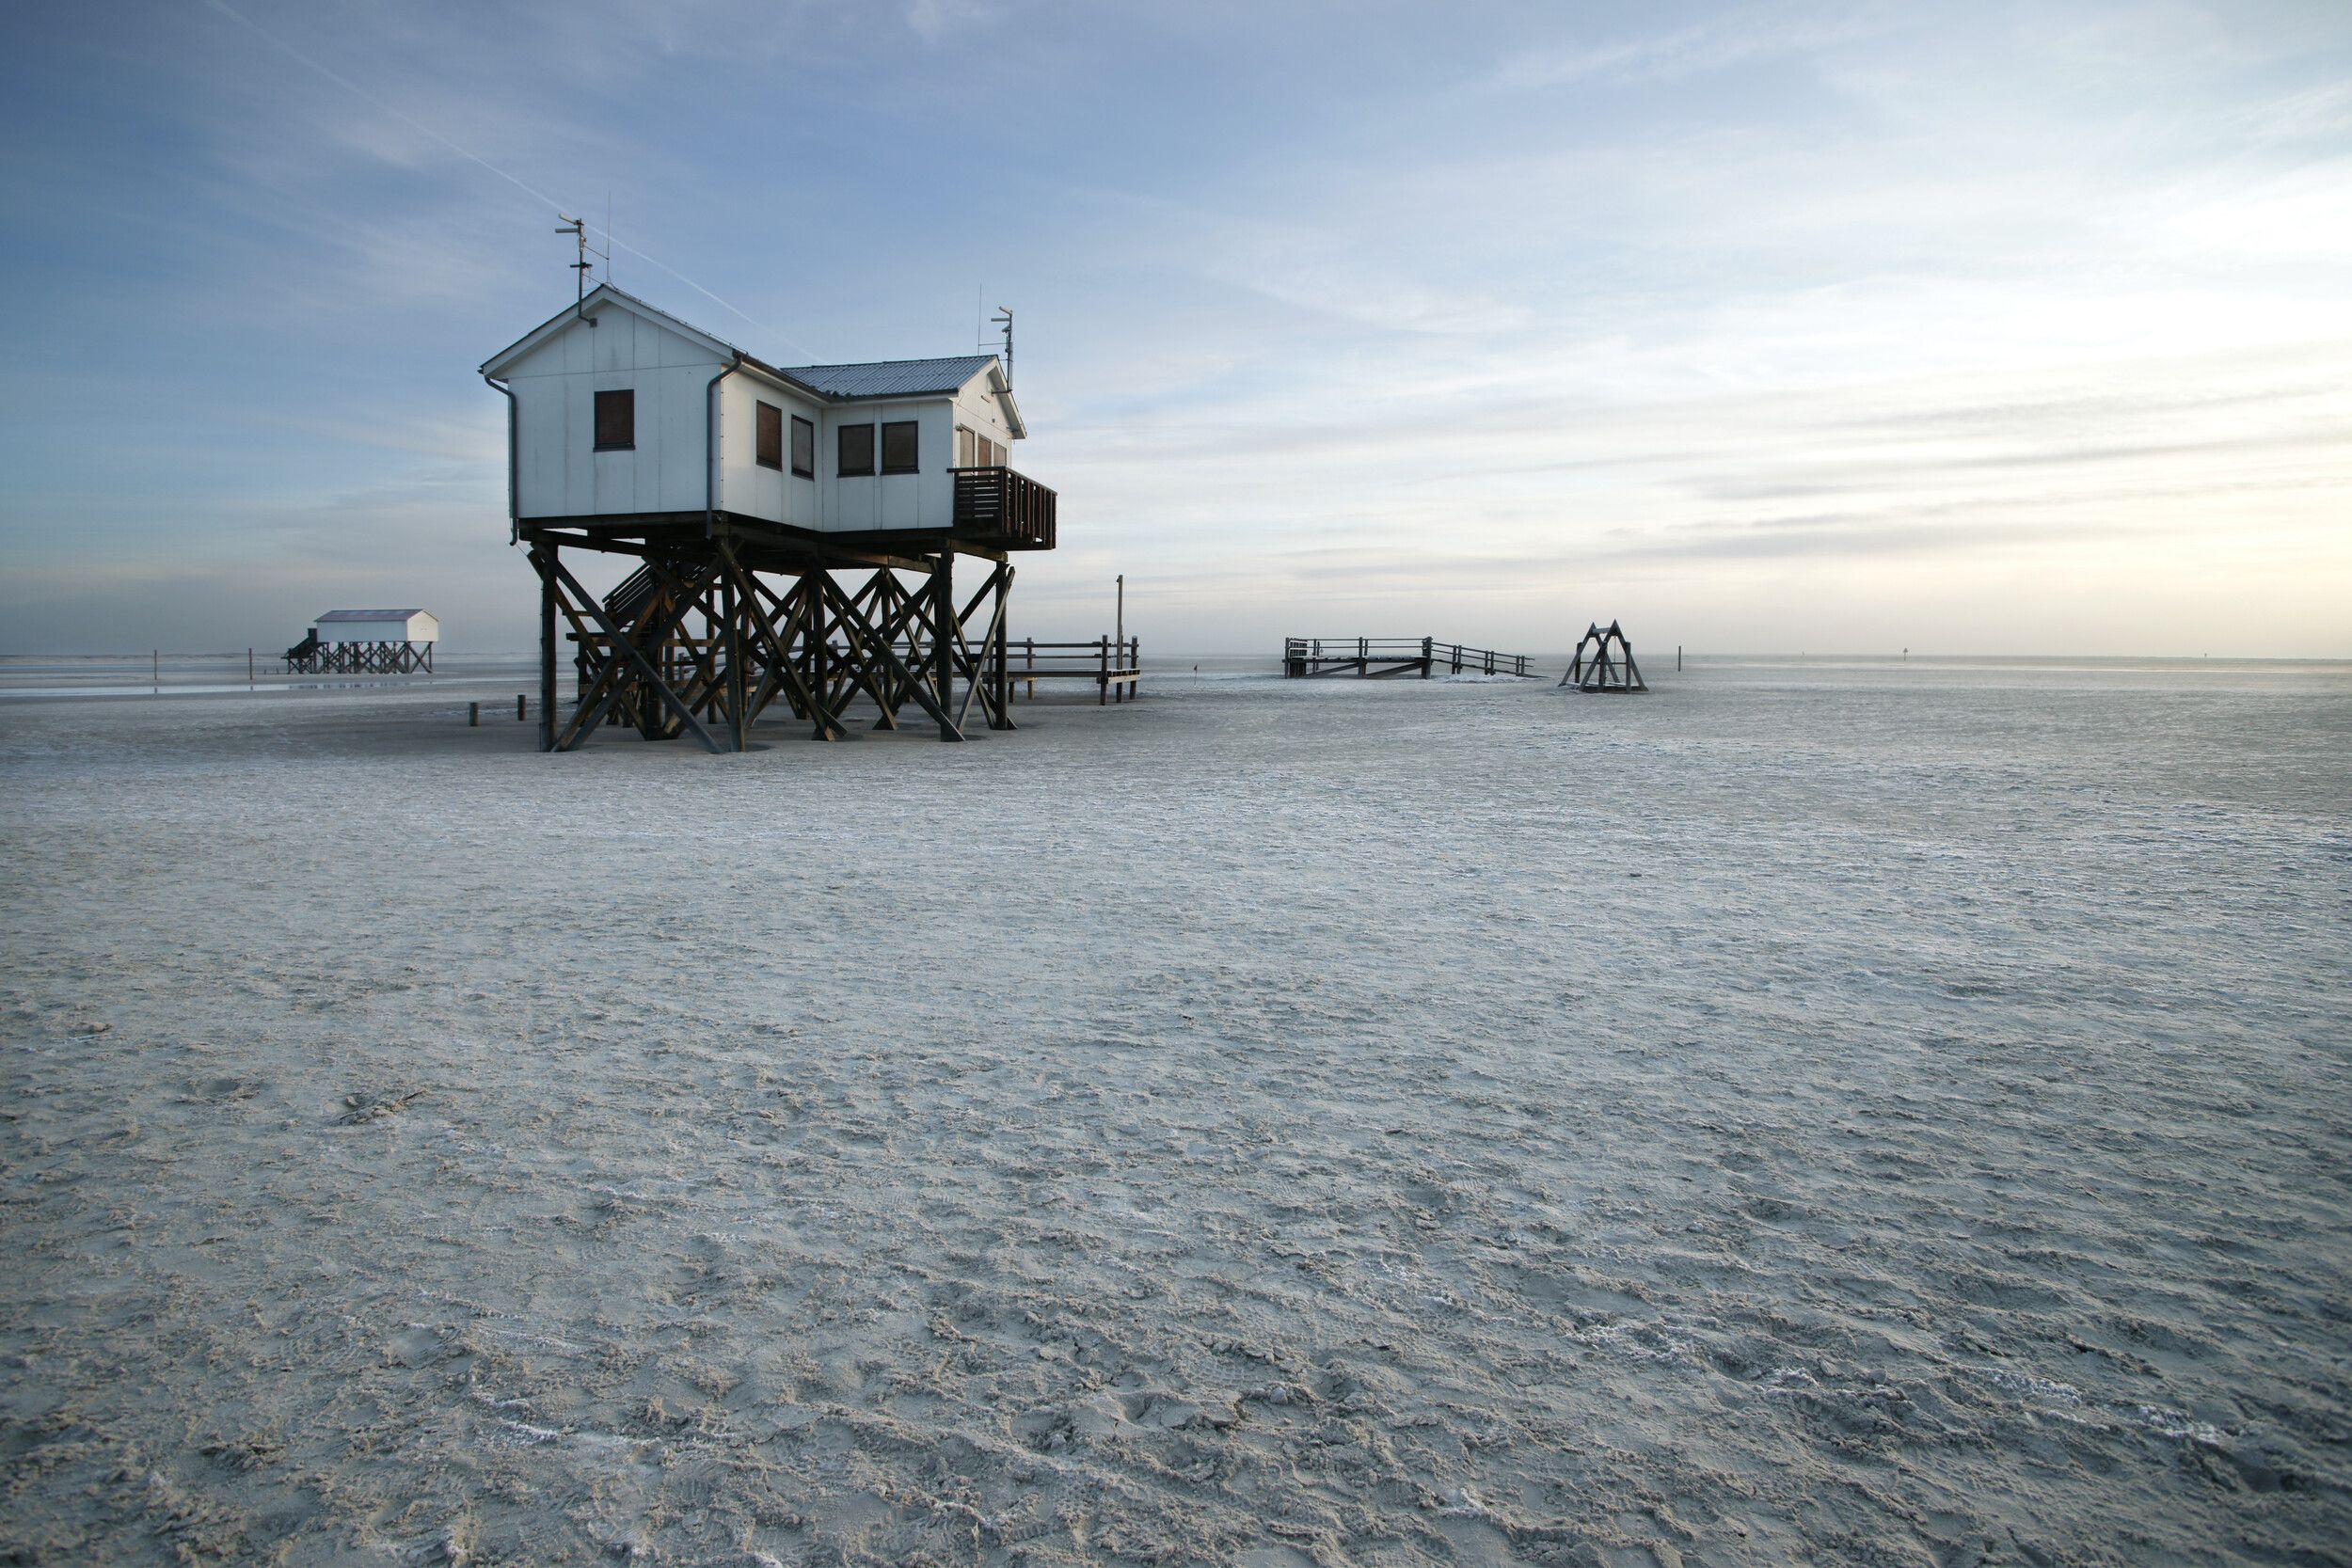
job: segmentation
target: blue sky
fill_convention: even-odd
[[[292,641],[315,610],[350,602],[431,605],[458,649],[521,649],[532,637],[532,578],[505,543],[502,404],[474,368],[569,297],[568,251],[540,194],[614,224],[614,282],[772,360],[905,357],[968,350],[979,292],[1020,313],[1021,468],[1063,492],[1062,550],[1023,565],[1022,628],[1042,636],[1104,630],[1111,574],[1128,574],[1130,624],[1161,649],[1264,650],[1287,632],[1422,634],[1550,649],[1613,614],[1651,647],[2352,656],[2352,7],[2328,3],[1157,6],[990,3],[441,6],[176,2],[19,11],[1,74],[8,297],[0,465],[0,649],[223,648]]]

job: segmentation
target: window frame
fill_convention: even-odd
[[[592,439],[594,451],[635,451],[634,388],[601,389],[594,392],[592,405]],[[627,429],[627,438],[619,440],[605,439],[608,405],[623,409]],[[607,400],[620,400],[610,405]]]
[[[878,472],[884,476],[920,473],[920,420],[882,421],[880,426],[878,444]],[[890,460],[890,435],[896,431],[906,431],[912,450],[904,465],[894,465]]]
[[[872,477],[876,474],[879,452],[879,440],[875,422],[867,421],[861,423],[844,423],[836,426],[836,478]],[[864,432],[866,443],[866,455],[863,467],[852,467],[847,465],[847,442],[853,432]]]
[[[814,480],[816,476],[815,462],[816,423],[795,414],[791,419],[788,473],[795,477]],[[804,450],[806,455],[804,464],[802,457]]]
[[[785,465],[783,407],[755,398],[755,461],[757,467],[782,471]]]

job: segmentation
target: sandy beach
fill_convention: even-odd
[[[1024,705],[1021,731],[943,747],[919,730],[821,747],[775,723],[739,758],[621,739],[541,757],[505,686],[0,704],[1,1560],[24,1562],[1580,1564],[2321,1564],[2352,1553],[2352,669],[1795,664],[1656,670],[1651,697],[1603,701],[1521,683],[1298,683],[1229,673],[1152,679],[1139,704]]]

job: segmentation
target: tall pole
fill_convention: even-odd
[[[1115,641],[1123,653],[1124,646],[1123,628],[1123,573],[1118,575],[1116,579],[1118,594],[1115,627]]]

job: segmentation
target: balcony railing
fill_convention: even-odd
[[[1056,546],[1057,492],[1002,466],[951,468],[954,483],[953,512],[955,531],[998,538],[1024,547],[1050,549]]]

